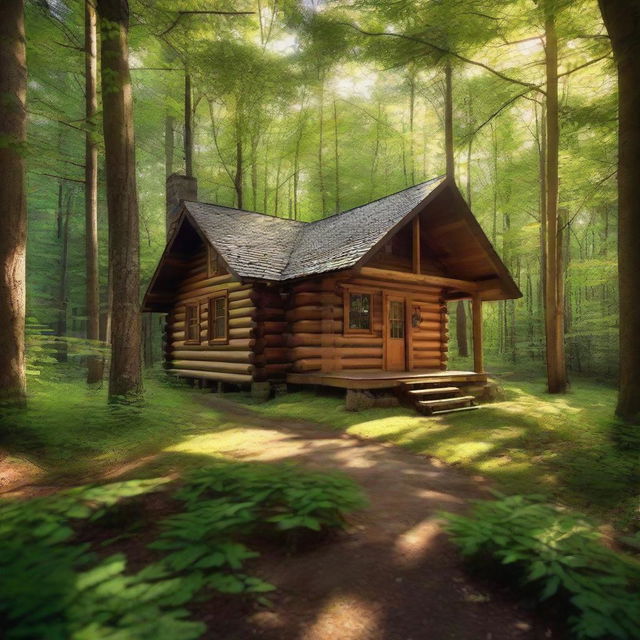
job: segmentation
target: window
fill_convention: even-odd
[[[207,250],[208,262],[207,273],[208,277],[212,277],[223,273],[224,269],[222,262],[218,254],[212,247],[208,246]]]
[[[209,341],[218,343],[227,342],[228,334],[228,310],[227,291],[221,295],[217,295],[209,300]]]
[[[371,294],[367,293],[348,292],[348,331],[371,331],[371,316],[372,298]]]
[[[399,301],[390,301],[389,306],[389,338],[404,338],[405,328],[405,310],[404,303]]]
[[[200,344],[200,329],[199,306],[198,304],[190,304],[185,306],[185,334],[186,338],[185,342]]]

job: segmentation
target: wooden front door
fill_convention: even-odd
[[[385,338],[384,342],[385,354],[385,369],[390,370],[406,370],[407,337],[406,316],[406,302],[404,297],[387,296],[385,307]]]

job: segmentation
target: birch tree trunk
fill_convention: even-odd
[[[618,198],[619,202],[618,239],[619,308],[620,318],[620,384],[616,414],[629,422],[640,423],[640,349],[636,346],[640,332],[640,304],[637,297],[640,287],[640,182],[637,175],[640,159],[640,5],[637,0],[598,0],[611,41],[618,73],[619,145],[618,168]]]
[[[188,178],[193,176],[193,140],[192,117],[192,105],[191,76],[189,72],[186,68],[185,71],[184,100],[184,147],[185,169],[185,174]],[[126,2],[128,0],[122,0]]]
[[[23,0],[1,0],[0,5],[0,141],[0,174],[2,181],[0,198],[0,404],[15,407],[26,406],[25,348],[25,307],[26,289],[25,280],[26,222],[25,165],[24,156],[26,140],[26,93],[27,75]]]
[[[109,253],[113,290],[111,329],[111,366],[109,384],[109,398],[112,402],[120,399],[131,400],[142,394],[141,340],[141,319],[139,307],[139,220],[136,181],[132,91],[128,59],[128,31],[129,9],[127,0],[98,0],[97,6],[101,21],[101,60],[105,154],[109,227]]]
[[[445,65],[445,112],[444,116],[445,130],[445,144],[446,176],[452,180],[455,179],[454,144],[453,137],[453,98],[452,75],[451,61],[447,61]]]
[[[85,116],[87,130],[85,134],[85,247],[87,339],[95,344],[100,340],[100,308],[97,205],[98,191],[98,150],[95,135],[95,121],[97,110],[97,19],[93,0],[85,0]],[[103,357],[96,355],[90,355],[87,360],[87,384],[94,384],[100,382],[103,376]]]

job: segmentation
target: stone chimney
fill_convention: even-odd
[[[166,232],[168,238],[173,230],[173,226],[178,216],[181,202],[185,200],[192,201],[197,201],[197,178],[174,173],[167,177],[166,184]]]

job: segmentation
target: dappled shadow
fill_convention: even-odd
[[[436,460],[382,443],[332,432],[308,421],[268,418],[228,401],[211,396],[197,399],[225,414],[229,422],[236,423],[237,438],[224,434],[214,449],[241,459],[264,462],[294,461],[312,469],[344,471],[363,487],[370,500],[370,507],[351,516],[349,532],[333,541],[293,555],[271,548],[255,563],[254,571],[277,587],[270,610],[255,609],[237,602],[221,612],[216,598],[197,607],[198,615],[210,625],[206,637],[230,640],[251,637],[285,640],[350,640],[426,638],[533,638],[547,627],[495,585],[486,585],[467,575],[459,555],[444,535],[439,517],[440,510],[462,512],[470,499],[488,497],[482,478],[471,478]],[[191,466],[190,456],[202,462],[202,443],[195,439],[166,454],[178,467]]]

